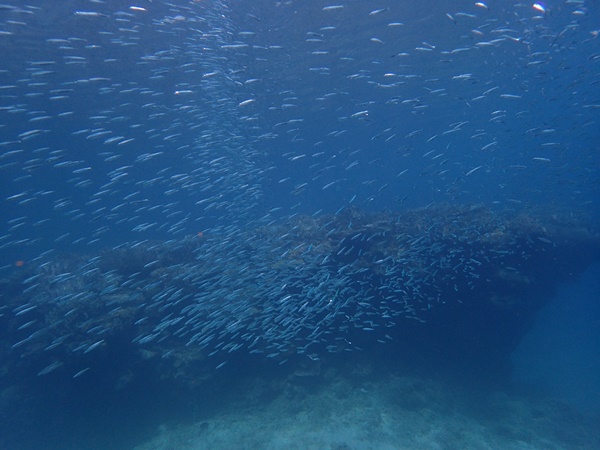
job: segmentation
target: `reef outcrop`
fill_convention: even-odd
[[[63,378],[87,379],[102,376],[121,388],[143,376],[146,380],[171,381],[187,386],[213,377],[215,370],[253,358],[291,373],[318,374],[329,362],[364,350],[369,355],[386,354],[394,362],[418,361],[426,365],[451,364],[464,369],[486,370],[501,376],[509,371],[509,355],[527,330],[536,312],[550,299],[559,283],[570,280],[600,258],[600,237],[582,217],[545,211],[529,212],[495,211],[483,206],[456,206],[444,205],[397,213],[370,213],[349,208],[335,215],[295,216],[266,223],[256,223],[244,228],[218,228],[176,241],[125,244],[94,255],[62,255],[18,269],[0,281],[0,377],[8,379]]]

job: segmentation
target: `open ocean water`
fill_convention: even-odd
[[[517,1],[265,0],[64,0],[52,2],[2,1],[0,11],[0,449],[98,450],[250,449],[600,449],[600,191],[600,3],[582,0]]]

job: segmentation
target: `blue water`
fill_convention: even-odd
[[[597,237],[599,218],[600,7],[597,2],[580,0],[537,2],[367,1],[175,1],[67,0],[39,5],[7,0],[0,7],[0,230],[1,326],[0,415],[7,448],[35,448],[48,437],[48,448],[135,448],[169,428],[205,420],[217,436],[219,414],[255,407],[266,415],[283,416],[281,399],[291,395],[290,405],[315,409],[299,400],[321,391],[326,399],[345,397],[352,406],[365,391],[383,399],[405,389],[415,396],[391,406],[374,400],[371,406],[397,414],[431,401],[441,425],[449,416],[446,405],[462,402],[446,394],[475,384],[487,406],[465,400],[465,417],[476,417],[470,431],[485,423],[494,431],[477,443],[455,436],[449,441],[482,449],[496,438],[537,448],[583,448],[599,439],[585,427],[582,440],[545,433],[520,436],[510,424],[523,418],[494,410],[490,392],[503,388],[527,405],[554,399],[583,423],[600,413],[598,255],[547,263],[562,268],[544,280],[545,267],[533,269],[543,290],[511,293],[524,301],[530,293],[540,307],[533,318],[502,316],[514,341],[486,337],[478,344],[477,325],[490,319],[472,310],[473,331],[452,328],[463,312],[444,303],[435,327],[425,332],[413,320],[376,335],[347,332],[347,324],[389,323],[385,302],[372,310],[351,301],[331,315],[294,308],[293,320],[277,317],[279,323],[329,323],[313,358],[338,349],[342,355],[296,385],[288,367],[299,362],[272,344],[291,341],[266,326],[272,311],[285,312],[279,292],[307,305],[349,291],[357,299],[378,282],[378,274],[351,286],[343,271],[325,272],[326,255],[339,252],[319,245],[320,217],[384,213],[394,217],[422,208],[464,208],[476,204],[498,214],[528,214],[551,218],[539,229],[552,234],[554,220],[570,218]],[[182,343],[156,326],[191,328],[186,319],[168,326],[165,321],[184,317],[178,302],[208,305],[206,322],[231,319],[227,326],[209,326],[216,356],[198,367],[155,362],[152,352],[169,362]],[[121,288],[141,297],[147,292],[168,305],[158,315],[143,302],[111,325],[127,324],[112,342],[96,309],[61,310],[61,301],[110,298],[107,318],[120,302]],[[270,345],[267,362],[237,348],[253,332]],[[34,332],[59,329],[71,358],[54,357],[57,334],[16,345]],[[349,435],[334,442],[313,440],[313,448],[362,448],[363,440]],[[34,303],[58,305],[51,316],[29,316],[26,291],[31,286]],[[232,448],[266,448],[267,442],[233,440],[198,443]],[[512,369],[507,362],[479,364],[486,344],[492,353],[512,354]],[[365,243],[376,224],[358,226],[352,217],[344,227]],[[426,242],[445,227],[438,220],[420,232]],[[403,441],[405,447],[437,448],[437,440]],[[386,270],[410,273],[411,286],[430,283],[397,265]],[[152,272],[152,256],[136,254],[136,247],[159,259],[164,273]],[[566,419],[550,407],[540,407],[552,423]],[[405,376],[430,380],[419,387],[395,378]],[[461,300],[461,285],[438,296]],[[288,224],[306,215],[301,236]],[[274,448],[291,448],[281,436],[268,442]],[[186,378],[197,370],[205,376],[191,387]],[[445,248],[428,259],[440,261],[453,247]],[[312,331],[295,334],[300,347]],[[52,279],[47,292],[35,283]],[[348,252],[344,265],[361,258]],[[258,298],[275,302],[263,310]],[[444,332],[453,338],[438,348]],[[157,257],[153,245],[169,250]],[[417,305],[437,312],[432,302]],[[195,292],[183,289],[192,278]],[[353,409],[342,402],[336,412]],[[367,366],[381,369],[354,373]]]
[[[598,328],[600,313],[598,298],[600,294],[599,277],[599,266],[590,267],[576,282],[563,285],[554,299],[538,313],[534,326],[520,344],[514,355],[515,367],[514,377],[534,389],[555,393],[581,410],[592,411],[597,415],[600,402],[600,362],[598,358],[600,339]]]

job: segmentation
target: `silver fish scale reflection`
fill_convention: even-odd
[[[6,37],[23,51],[11,55],[9,65],[0,74],[0,113],[8,126],[1,147],[0,168],[12,178],[4,196],[8,225],[0,245],[4,249],[26,244],[32,246],[40,244],[58,216],[73,224],[66,232],[49,234],[49,243],[78,246],[96,244],[112,230],[134,240],[137,233],[179,235],[202,219],[202,228],[220,221],[230,223],[244,219],[261,200],[261,170],[255,166],[257,155],[245,137],[235,96],[245,95],[232,75],[241,68],[237,57],[223,58],[221,48],[234,40],[230,9],[223,3],[156,4],[137,10],[99,1],[89,10],[72,9],[76,5],[66,2],[44,11],[37,7],[4,5],[0,19],[11,32]],[[39,179],[53,180],[45,190],[35,186]],[[47,220],[32,219],[44,213]],[[15,25],[17,17],[23,25]]]
[[[95,353],[119,346],[134,346],[143,351],[184,361],[227,360],[234,353],[258,354],[282,364],[295,355],[304,355],[316,361],[327,354],[360,349],[360,342],[371,339],[388,343],[411,322],[422,325],[435,316],[459,309],[467,311],[479,302],[493,305],[529,287],[538,264],[553,260],[567,248],[587,248],[594,254],[600,247],[597,236],[588,233],[571,217],[553,218],[551,222],[532,215],[494,212],[481,207],[430,207],[397,215],[365,213],[351,208],[332,216],[295,216],[285,220],[257,223],[251,228],[215,228],[202,237],[189,237],[178,241],[137,243],[113,248],[93,257],[65,256],[46,261],[11,283],[6,283],[4,317],[6,329],[19,335],[6,357],[49,362],[38,370],[42,376],[76,361],[89,361]]]
[[[338,5],[305,4],[301,9],[287,3],[254,2],[232,6],[222,1],[148,2],[143,6],[96,2],[61,2],[45,8],[7,0],[0,11],[0,29],[6,65],[0,72],[0,112],[3,138],[0,144],[0,169],[8,182],[1,187],[5,226],[0,236],[0,251],[41,253],[54,245],[97,248],[106,237],[120,236],[119,242],[180,236],[219,224],[252,221],[276,206],[286,213],[337,210],[351,204],[376,211],[394,205],[412,208],[439,201],[492,202],[502,205],[543,201],[549,188],[560,201],[585,207],[594,201],[598,167],[593,149],[598,137],[596,111],[600,106],[597,93],[596,8],[585,1],[571,1],[551,10],[517,2],[489,8],[477,3],[449,12],[431,0],[406,7],[393,3],[380,8],[355,0]],[[563,182],[576,188],[563,189]]]

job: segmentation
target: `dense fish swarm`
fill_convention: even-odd
[[[335,215],[299,216],[245,228],[209,229],[205,234],[166,242],[145,242],[119,246],[95,255],[67,255],[16,270],[13,275],[2,280],[0,316],[2,374],[17,370],[41,376],[56,372],[68,377],[81,377],[112,355],[131,357],[131,366],[137,361],[154,359],[166,365],[163,376],[174,376],[191,363],[211,372],[239,354],[259,354],[279,364],[297,365],[299,361],[320,361],[328,354],[359,349],[361,341],[372,339],[382,343],[410,339],[413,332],[434,322],[436,328],[452,326],[471,311],[489,311],[499,320],[518,313],[527,317],[541,305],[542,275],[555,274],[556,284],[600,257],[600,240],[576,217],[544,214],[496,212],[481,206],[436,206],[398,214],[386,213],[372,214],[349,208]],[[505,329],[508,335],[522,330]]]
[[[599,258],[598,235],[588,224],[598,224],[600,72],[600,1],[539,2],[345,1],[195,0],[67,0],[40,2],[1,0],[0,9],[0,372],[0,448],[48,448],[49,433],[38,426],[63,416],[38,407],[55,403],[60,410],[82,405],[72,416],[106,405],[105,399],[136,377],[129,393],[156,381],[160,389],[144,391],[143,399],[170,387],[186,391],[196,379],[223,380],[238,370],[306,377],[369,357],[375,364],[432,361],[437,371],[442,357],[474,372],[475,361],[487,367],[486,378],[506,370],[509,354],[557,285]],[[41,437],[41,444],[18,446],[6,438],[12,430]],[[135,412],[125,395],[111,413]],[[81,420],[68,430],[85,435]],[[542,210],[549,202],[560,214]],[[585,218],[564,211],[588,211]]]
[[[196,228],[255,219],[275,206],[287,212],[335,211],[350,204],[372,211],[399,205],[409,210],[432,202],[534,204],[552,201],[582,209],[594,205],[600,172],[595,148],[598,141],[598,4],[581,0],[571,0],[540,9],[521,2],[447,4],[434,0],[389,3],[382,8],[360,0],[331,4],[321,2],[201,1],[185,0],[173,2],[65,1],[34,5],[8,0],[0,6],[0,55],[5,63],[0,72],[0,173],[6,182],[0,188],[3,212],[0,251],[7,255],[0,268],[54,247],[98,247],[109,238],[115,243],[138,239],[179,239]]]

